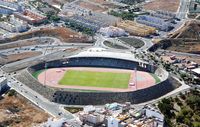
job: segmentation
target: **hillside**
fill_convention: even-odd
[[[171,35],[170,38],[189,38],[196,39],[200,39],[199,32],[200,34],[200,21],[196,20],[189,20],[191,21],[187,21],[182,28]]]
[[[53,28],[42,28],[38,30],[29,31],[24,33],[22,33],[16,36],[11,38],[7,38],[3,40],[0,40],[0,43],[12,42],[13,41],[22,40],[31,38],[36,37],[46,37],[44,36],[50,37],[54,37],[60,39],[62,41],[68,43],[66,42],[75,43],[86,43],[90,41],[91,41],[88,37],[72,30],[68,28],[60,27],[55,27]]]
[[[191,21],[187,21],[182,28],[172,34],[171,33],[167,39],[165,39],[161,40],[153,46],[153,47],[149,50],[154,51],[159,48],[168,50],[172,51],[183,52],[189,53],[200,54],[200,21],[194,20],[189,20]]]

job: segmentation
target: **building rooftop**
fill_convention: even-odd
[[[200,68],[195,68],[197,69],[192,69],[192,71],[198,74],[200,74]]]
[[[6,81],[6,77],[2,76],[0,76],[0,82],[4,81],[5,79]]]
[[[104,48],[90,48],[77,54],[70,57],[101,57],[110,58],[114,58],[126,60],[136,61],[145,63],[145,62],[135,58],[134,54],[133,54],[130,52],[122,51],[124,52],[120,51],[112,50],[108,50]]]

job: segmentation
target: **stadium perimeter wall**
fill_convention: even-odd
[[[31,88],[50,100],[57,103],[72,105],[86,105],[90,104],[94,105],[98,105],[115,102],[123,103],[128,101],[135,104],[140,103],[154,99],[159,97],[173,90],[179,86],[179,83],[174,79],[169,76],[168,72],[161,68],[159,68],[146,64],[142,65],[146,67],[139,66],[141,65],[136,61],[132,61],[117,59],[110,58],[84,57],[85,58],[79,57],[81,58],[70,58],[67,60],[61,60],[51,61],[46,64],[46,68],[61,67],[88,67],[101,67],[116,68],[129,69],[133,69],[137,68],[137,70],[150,72],[156,74],[161,77],[161,82],[155,85],[145,89],[141,89],[136,91],[126,92],[112,92],[92,91],[88,91],[74,90],[54,88],[45,86],[39,83],[31,74],[36,71],[44,69],[45,65],[44,62],[31,67],[24,71],[22,75],[18,75],[16,78],[24,83]],[[25,79],[27,81],[21,81]]]

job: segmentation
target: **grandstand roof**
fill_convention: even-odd
[[[75,55],[69,57],[101,57],[110,58],[114,58],[126,60],[136,61],[144,63],[147,63],[145,62],[135,58],[134,54],[133,54],[130,52],[123,51],[109,50],[102,48],[91,48],[89,49],[88,49]]]
[[[192,69],[192,71],[198,74],[200,74],[200,68],[195,68],[197,69]]]

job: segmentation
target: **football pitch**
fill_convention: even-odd
[[[82,86],[95,87],[112,88],[124,88],[124,89],[128,88],[129,81],[130,79],[131,73],[125,73],[107,72],[102,72],[86,71],[72,70],[68,70],[64,75],[62,78],[59,82],[60,85],[77,86]]]

